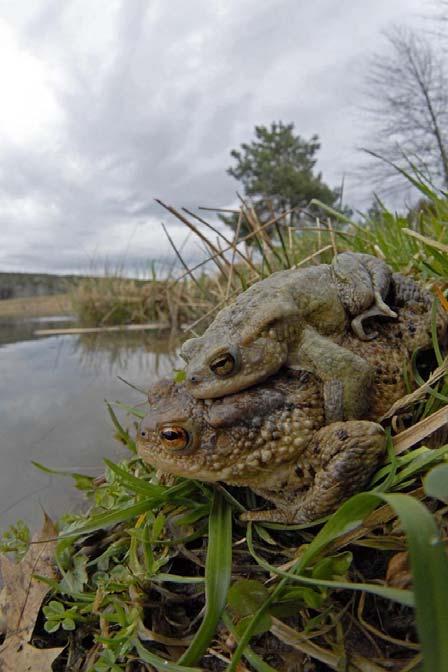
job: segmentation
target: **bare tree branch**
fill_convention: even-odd
[[[366,78],[367,95],[370,102],[366,111],[371,123],[370,141],[365,144],[367,148],[385,158],[386,162],[377,164],[376,177],[390,186],[396,183],[398,175],[390,165],[396,164],[405,170],[414,165],[426,179],[437,186],[448,187],[448,70],[444,54],[437,51],[429,38],[408,29],[396,28],[386,33],[388,51],[383,54],[377,54],[371,59]]]

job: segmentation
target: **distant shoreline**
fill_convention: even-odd
[[[114,279],[118,279],[144,285],[148,280],[148,278],[135,278],[117,275],[118,274],[86,275],[67,275],[36,273],[14,272],[6,272],[0,271],[0,303],[6,300],[36,297],[48,297],[54,295],[60,295],[71,292],[78,287],[79,284],[88,281],[101,281],[105,278]]]
[[[54,274],[50,274],[7,272],[0,272],[0,301],[32,297],[45,297],[63,294],[69,291],[75,286],[79,279],[74,276],[65,276]]]

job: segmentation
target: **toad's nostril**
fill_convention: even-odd
[[[143,438],[147,438],[148,436],[148,432],[146,430],[142,429],[140,431],[140,436]]]
[[[197,375],[197,374],[193,374],[189,376],[189,382],[195,384],[200,382],[200,376]]]

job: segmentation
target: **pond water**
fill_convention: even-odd
[[[74,488],[72,478],[44,474],[32,465],[32,459],[52,468],[78,471],[94,476],[101,473],[103,457],[117,459],[128,456],[126,449],[113,438],[114,430],[103,400],[120,401],[134,405],[144,403],[144,396],[121,381],[118,376],[143,389],[159,378],[170,374],[179,363],[167,337],[159,338],[143,333],[112,333],[100,335],[66,335],[37,338],[33,335],[35,330],[63,326],[65,322],[57,320],[0,321],[0,452],[2,463],[0,471],[0,532],[20,517],[34,529],[42,522],[42,509],[55,518],[80,506],[82,495]],[[133,421],[122,413],[120,417],[131,427]]]

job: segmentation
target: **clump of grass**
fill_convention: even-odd
[[[362,223],[357,223],[341,215],[324,204],[318,204],[331,216],[343,224],[343,229],[338,231],[338,235],[348,249],[380,256],[396,271],[412,274],[422,279],[447,281],[448,275],[448,200],[447,195],[408,173],[401,171],[406,178],[417,188],[421,195],[419,202],[405,214],[391,213],[378,199],[376,212],[370,216],[364,216]]]
[[[196,271],[202,273],[204,265],[214,262],[216,267],[212,276],[216,290],[212,297],[204,295],[205,315],[194,321],[194,328],[204,329],[217,312],[253,283],[277,271],[320,263],[329,263],[335,254],[347,250],[366,253],[381,257],[396,271],[413,275],[433,288],[442,303],[448,307],[442,291],[446,288],[448,275],[448,200],[446,196],[410,175],[405,174],[421,192],[423,197],[416,207],[404,214],[389,212],[380,202],[376,213],[357,222],[318,201],[311,202],[322,212],[327,213],[327,217],[314,217],[304,210],[299,225],[290,226],[287,211],[264,222],[259,221],[256,210],[250,203],[243,201],[240,209],[234,212],[249,233],[240,238],[238,226],[231,240],[228,233],[208,223],[204,218],[188,213],[190,218],[170,206],[164,206],[198,236],[198,229],[191,217],[196,217],[216,234],[220,243],[219,248],[201,235],[201,240],[208,253],[204,260],[180,276],[181,281],[188,277],[194,279]]]

